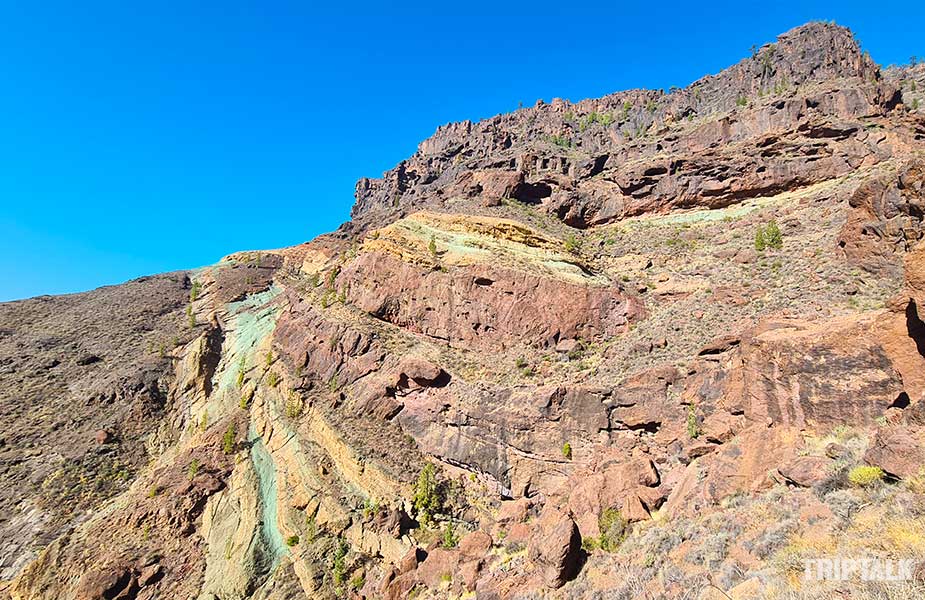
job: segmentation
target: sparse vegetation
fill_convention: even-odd
[[[437,257],[437,249],[435,237],[434,235],[431,235],[428,245],[428,249],[432,257]]]
[[[443,548],[450,549],[456,547],[459,541],[457,534],[456,536],[454,525],[449,521],[444,528],[442,536],[442,544]]]
[[[778,225],[775,220],[771,220],[767,225],[759,225],[756,231],[754,239],[754,246],[757,251],[762,252],[768,249],[781,249],[783,245],[782,233]]]
[[[194,459],[189,463],[187,473],[188,479],[193,480],[198,473],[200,468],[200,463],[198,459]]]
[[[352,590],[356,592],[363,588],[365,584],[365,579],[364,574],[360,573],[352,577],[349,584]]]
[[[290,392],[285,407],[285,413],[287,417],[293,419],[297,418],[301,415],[303,408],[303,402],[301,396],[295,392]]]
[[[331,575],[335,586],[340,587],[344,584],[346,576],[346,557],[349,550],[348,544],[343,539],[338,539],[332,557],[332,562]]]
[[[198,281],[193,281],[191,288],[190,295],[190,302],[196,301],[200,294],[202,289],[202,284]]]
[[[246,373],[245,357],[243,355],[240,359],[236,379],[236,386],[240,389],[243,385]]]
[[[736,105],[740,107],[744,107],[748,105],[748,100],[746,96],[742,95],[741,95],[736,98]]]
[[[299,543],[300,539],[298,535],[291,535],[293,536],[289,536],[286,540],[286,543],[288,547],[293,547],[297,545]]]
[[[280,381],[279,376],[276,371],[271,371],[267,378],[267,382],[269,386],[273,388],[277,387]]]
[[[549,138],[550,143],[557,146],[565,148],[571,148],[573,144],[572,143],[571,139],[564,135],[554,135]]]
[[[696,410],[693,404],[688,405],[687,424],[687,433],[691,439],[696,439],[700,435],[698,419],[696,414]]]
[[[562,456],[568,460],[571,460],[572,456],[572,450],[571,446],[569,442],[565,442],[562,447]]]
[[[601,512],[599,519],[599,528],[601,533],[599,539],[599,547],[603,550],[609,552],[615,552],[625,538],[627,531],[627,524],[619,510],[612,508],[608,508]]]
[[[223,436],[222,443],[222,449],[225,454],[230,454],[234,453],[236,446],[236,426],[234,422],[230,423]]]
[[[414,490],[413,505],[417,514],[417,518],[423,525],[430,525],[433,521],[433,517],[440,509],[442,504],[437,483],[436,470],[435,466],[431,463],[426,463],[422,469],[416,482]]]
[[[241,395],[239,403],[240,409],[247,410],[250,406],[255,391],[251,389],[246,391]]]
[[[582,240],[572,232],[567,237],[564,242],[564,247],[567,252],[574,254],[576,254],[580,252],[583,244]]]
[[[883,480],[885,476],[884,471],[879,467],[874,466],[860,465],[851,469],[848,474],[848,480],[852,485],[860,487],[868,487]]]

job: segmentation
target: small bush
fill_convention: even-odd
[[[755,233],[754,244],[756,251],[762,252],[767,248],[767,243],[765,238],[764,227],[759,226]]]
[[[564,243],[564,247],[567,252],[575,254],[579,253],[582,247],[582,240],[573,234],[569,234],[569,236],[565,239]]]
[[[293,547],[299,543],[300,539],[298,535],[292,535],[287,538],[286,541],[287,546],[292,547]]]
[[[194,281],[191,288],[190,295],[190,301],[192,302],[196,301],[200,293],[202,288],[202,284],[198,281]]]
[[[737,97],[736,101],[736,105],[740,107],[744,107],[748,105],[748,100],[746,96],[742,95]]]
[[[350,583],[351,590],[358,591],[363,588],[365,584],[365,579],[364,574],[360,573],[351,578]]]
[[[431,235],[428,245],[428,249],[430,253],[433,257],[437,257],[437,249],[435,237],[434,235]]]
[[[522,357],[518,357],[515,361],[515,365],[518,369],[522,369],[528,365],[528,364],[525,358],[521,356]]]
[[[851,484],[860,487],[866,487],[881,481],[885,478],[885,473],[880,467],[861,465],[851,469],[848,474],[848,479]]]
[[[783,245],[782,233],[776,221],[772,220],[766,225],[758,227],[755,234],[755,249],[758,251],[763,251],[768,248],[773,249],[781,249]]]
[[[234,422],[230,423],[223,436],[222,445],[222,449],[224,453],[229,455],[234,453],[236,445],[236,427]]]
[[[600,548],[608,552],[612,552],[616,550],[625,538],[627,531],[627,524],[619,510],[612,508],[608,508],[603,511],[599,518],[599,528],[601,532],[599,543]]]
[[[565,442],[562,447],[562,456],[568,460],[571,460],[572,456],[572,450],[571,446],[569,442]]]
[[[241,409],[246,410],[249,408],[254,394],[254,390],[248,390],[241,395],[239,405]]]
[[[568,148],[572,148],[572,141],[566,136],[554,135],[549,138],[549,141],[553,144],[560,147]]]
[[[333,554],[332,567],[332,578],[335,585],[339,587],[344,584],[346,575],[346,558],[349,548],[346,542],[342,540],[338,540]]]
[[[304,406],[303,400],[299,394],[293,391],[290,391],[285,407],[285,413],[288,418],[294,419],[299,417],[302,413]]]
[[[268,376],[267,381],[269,386],[274,388],[277,387],[280,381],[279,375],[275,371],[271,371]]]
[[[442,505],[437,482],[435,466],[431,463],[427,463],[422,469],[415,485],[414,491],[413,504],[418,518],[422,524],[428,525],[433,522],[433,517],[440,509]]]
[[[698,421],[695,408],[693,404],[688,406],[687,425],[687,430],[688,434],[691,439],[696,439],[700,434]]]
[[[442,539],[442,546],[447,549],[455,548],[458,544],[459,540],[455,532],[455,529],[452,523],[447,523],[444,529]]]
[[[776,221],[772,220],[768,224],[765,230],[765,236],[768,248],[781,249],[783,244],[782,239],[782,234]]]
[[[188,466],[188,470],[187,475],[190,480],[194,479],[198,473],[200,466],[198,459],[193,459]]]

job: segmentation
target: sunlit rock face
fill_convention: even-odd
[[[351,221],[333,233],[287,249],[236,253],[201,271],[156,276],[77,295],[2,304],[0,311],[0,596],[16,599],[557,598],[793,597],[806,557],[917,554],[925,526],[920,465],[925,449],[925,284],[923,230],[925,114],[918,108],[925,79],[923,66],[880,70],[843,27],[814,22],[786,33],[734,66],[672,92],[633,90],[575,103],[559,99],[493,118],[444,126],[384,178],[360,180]],[[856,582],[837,591],[853,598],[878,597],[876,582]],[[801,583],[800,594],[834,595],[830,582]]]

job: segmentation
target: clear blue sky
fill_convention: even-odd
[[[377,176],[406,156],[439,125],[451,121],[482,118],[556,96],[577,100],[632,87],[665,88],[683,85],[747,56],[752,45],[772,41],[777,34],[812,19],[834,20],[853,29],[879,63],[906,63],[911,54],[925,54],[923,3],[706,3],[675,2],[615,3],[524,2],[518,8],[498,2],[407,5],[389,8],[354,4],[340,14],[308,2],[30,2],[4,0],[0,10],[0,300],[83,290],[151,273],[210,264],[234,250],[291,246],[333,229],[348,218],[356,179]]]

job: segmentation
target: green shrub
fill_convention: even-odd
[[[236,427],[234,422],[230,423],[223,436],[222,445],[222,449],[225,454],[231,454],[235,451],[236,443]]]
[[[565,442],[562,447],[562,454],[565,459],[571,460],[572,456],[572,450],[571,446],[569,442]]]
[[[693,404],[688,406],[687,423],[687,431],[690,438],[693,439],[697,438],[700,434],[698,421],[695,408]]]
[[[267,382],[269,386],[274,388],[278,385],[280,381],[279,376],[275,371],[271,371],[268,376]]]
[[[428,249],[430,253],[433,257],[437,257],[437,249],[435,237],[434,235],[431,235],[428,245]]]
[[[765,236],[768,248],[781,249],[783,244],[782,238],[782,234],[776,221],[772,220],[767,224],[765,231]]]
[[[287,538],[286,541],[287,546],[292,547],[293,547],[299,543],[300,539],[298,535],[292,535]]]
[[[297,418],[301,415],[304,405],[301,396],[297,393],[291,390],[285,406],[285,413],[288,418],[293,419]]]
[[[746,96],[742,95],[741,95],[736,98],[736,105],[740,107],[744,107],[748,105],[748,100]]]
[[[755,233],[754,244],[756,251],[762,252],[766,249],[767,243],[765,237],[764,228],[761,226],[759,226]]]
[[[553,144],[560,147],[568,148],[572,148],[572,143],[571,139],[566,136],[554,135],[549,138],[549,141]]]
[[[187,474],[190,480],[194,479],[198,472],[200,468],[200,464],[198,459],[193,459],[189,464]]]
[[[582,247],[582,240],[574,234],[569,234],[569,236],[565,239],[564,243],[564,247],[567,252],[575,254],[579,253]]]
[[[246,391],[241,395],[239,403],[240,408],[244,410],[248,409],[253,398],[254,390],[251,389]]]
[[[202,288],[202,284],[198,281],[194,281],[191,288],[190,295],[190,301],[193,302],[197,299],[200,293]]]
[[[522,357],[518,357],[515,361],[515,364],[516,368],[521,369],[527,366],[528,364],[525,358],[521,356]]]
[[[851,484],[860,487],[866,487],[878,482],[882,481],[885,476],[884,472],[880,467],[861,465],[851,469],[848,474],[848,479]]]
[[[447,523],[443,531],[442,540],[442,544],[443,548],[450,549],[456,547],[458,544],[459,540],[455,532],[455,529],[452,523]]]
[[[763,251],[768,248],[773,249],[781,249],[783,245],[782,233],[778,225],[775,220],[772,220],[765,225],[759,225],[755,234],[755,249],[758,251]]]
[[[310,515],[306,517],[305,532],[305,538],[308,543],[313,543],[317,535],[317,525],[316,520],[314,515]]]
[[[349,550],[349,547],[345,541],[339,539],[334,550],[332,564],[332,578],[335,585],[339,587],[344,584],[346,575],[346,557]]]
[[[616,550],[625,537],[627,532],[627,524],[619,510],[612,508],[608,508],[603,511],[599,518],[599,528],[601,532],[599,540],[600,549],[610,552],[616,551]]]
[[[358,591],[364,587],[365,583],[365,578],[363,574],[359,573],[353,577],[350,581],[350,586],[354,591]]]
[[[419,521],[423,524],[428,525],[432,523],[433,517],[440,509],[442,505],[437,480],[435,466],[431,463],[426,463],[422,469],[415,485],[414,491],[413,504]]]

